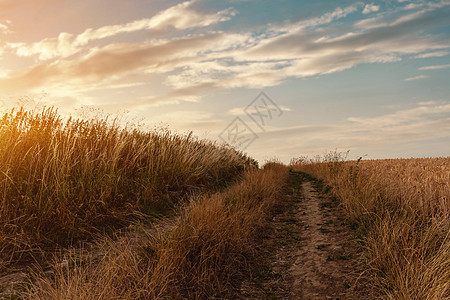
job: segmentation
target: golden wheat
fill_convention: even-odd
[[[51,246],[71,243],[94,231],[127,223],[136,212],[149,214],[172,207],[194,191],[225,186],[243,173],[244,169],[251,167],[252,161],[239,151],[188,135],[174,134],[167,130],[146,132],[121,126],[117,119],[104,118],[78,119],[71,118],[63,119],[54,108],[45,108],[39,111],[28,111],[21,108],[14,109],[0,118],[0,268],[8,262],[43,246]]]
[[[231,295],[237,276],[241,274],[247,259],[252,252],[257,230],[263,227],[271,209],[279,200],[287,180],[287,170],[285,166],[271,163],[265,169],[246,173],[242,181],[222,192],[210,196],[204,195],[194,197],[181,211],[174,224],[157,232],[147,230],[145,235],[136,240],[126,239],[115,241],[107,240],[99,244],[104,254],[99,262],[91,260],[84,264],[81,255],[73,255],[68,266],[59,264],[54,277],[43,277],[37,273],[34,283],[28,286],[22,297],[29,299],[164,299],[211,299],[222,298],[226,295]]]
[[[358,225],[365,244],[365,260],[370,269],[374,283],[383,291],[387,298],[396,299],[450,299],[450,158],[398,159],[344,162],[338,155],[330,155],[326,161],[313,163],[303,158],[292,163],[292,168],[311,174],[332,186],[332,191],[347,210],[350,221]]]

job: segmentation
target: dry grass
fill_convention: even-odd
[[[320,179],[332,186],[332,191],[341,201],[348,213],[350,221],[358,225],[366,248],[365,259],[373,277],[373,281],[388,299],[450,299],[450,158],[400,159],[344,162],[339,156],[331,155],[323,162],[312,162],[304,159],[293,161],[292,165],[294,169],[308,173]]]
[[[148,231],[140,238],[133,241],[129,239],[114,241],[108,240],[101,245],[105,254],[99,262],[76,263],[82,261],[79,256],[74,256],[68,266],[60,266],[52,278],[38,276],[34,284],[30,286],[24,298],[31,299],[169,299],[201,299],[228,296],[232,294],[235,281],[242,273],[253,250],[253,243],[258,230],[261,229],[271,209],[279,199],[287,178],[286,167],[272,162],[262,170],[248,172],[240,183],[234,185],[223,192],[209,196],[196,196],[182,209],[174,224],[164,230]]]
[[[7,265],[11,261],[42,247],[57,244],[67,245],[94,232],[103,230],[109,226],[119,226],[127,223],[136,212],[150,214],[176,205],[194,191],[222,187],[234,180],[253,164],[252,160],[236,150],[187,135],[174,134],[166,130],[147,132],[120,126],[118,119],[94,118],[85,120],[72,118],[64,119],[51,107],[37,111],[14,110],[0,117],[0,267]]]

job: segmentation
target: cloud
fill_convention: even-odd
[[[171,7],[159,13],[153,17],[134,21],[124,24],[104,26],[96,29],[90,28],[78,35],[62,32],[55,38],[47,38],[31,44],[21,43],[9,43],[9,47],[15,50],[17,55],[22,56],[29,56],[38,55],[40,60],[47,60],[59,57],[64,58],[68,57],[82,51],[84,46],[90,42],[115,36],[121,34],[145,30],[157,32],[170,29],[185,30],[193,28],[204,27],[220,22],[226,21],[236,14],[234,10],[227,9],[211,14],[202,13],[198,12],[191,8],[193,1],[187,1]]]
[[[97,29],[88,29],[76,37],[75,42],[78,45],[84,45],[91,41],[113,36],[122,33],[127,33],[142,30],[160,31],[170,28],[174,28],[178,30],[184,30],[192,28],[209,26],[216,23],[226,21],[235,15],[235,11],[228,9],[211,14],[200,13],[192,9],[191,6],[194,1],[187,1],[171,7],[159,13],[153,17],[132,22],[125,24],[109,26],[105,26]]]
[[[13,33],[13,30],[11,30],[11,26],[12,22],[9,20],[7,20],[3,22],[0,22],[0,34],[4,34],[5,35]]]
[[[417,75],[419,76],[410,77],[405,79],[405,81],[413,81],[427,78],[430,76],[422,75]]]
[[[448,9],[431,9],[404,15],[388,20],[378,16],[355,23],[350,33],[347,28],[324,26],[349,15],[361,8],[361,3],[342,8],[337,8],[320,16],[283,26],[272,26],[267,32],[252,31],[235,33],[206,29],[183,34],[182,38],[176,35],[163,39],[153,39],[142,42],[123,43],[104,41],[105,45],[96,44],[88,49],[87,44],[94,41],[141,30],[161,30],[174,29],[182,31],[193,28],[206,27],[229,19],[236,13],[229,9],[213,13],[204,13],[193,10],[191,1],[173,6],[149,18],[118,25],[89,29],[78,35],[62,33],[55,39],[45,39],[35,44],[15,43],[9,45],[17,54],[25,56],[36,54],[43,60],[47,60],[31,67],[10,73],[0,79],[0,88],[7,92],[31,90],[45,88],[50,90],[56,86],[61,89],[65,85],[68,91],[101,88],[119,84],[125,77],[133,75],[138,82],[147,76],[160,74],[164,76],[164,82],[171,90],[162,95],[138,96],[124,101],[133,106],[161,105],[165,103],[178,103],[182,101],[199,101],[203,94],[214,90],[240,88],[262,88],[277,85],[290,78],[301,78],[337,72],[365,63],[388,63],[402,60],[404,55],[415,54],[421,56],[442,54],[449,44],[444,40],[434,40],[432,35],[417,35],[420,31],[435,28],[448,20]]]
[[[422,101],[418,103],[418,105],[423,106],[428,106],[432,105],[445,104],[445,101],[443,104],[441,101],[437,101],[432,100],[428,101]]]
[[[362,63],[383,63],[399,61],[402,54],[416,53],[432,49],[439,49],[448,45],[433,41],[428,37],[418,37],[414,34],[418,28],[432,27],[434,22],[439,23],[447,16],[438,12],[429,12],[404,19],[397,19],[394,25],[388,25],[354,33],[336,34],[332,37],[324,36],[324,30],[318,31],[314,30],[283,33],[277,36],[264,39],[254,46],[234,55],[235,59],[242,62],[250,61],[255,62],[276,61],[285,63],[285,67],[277,68],[267,68],[266,73],[272,76],[267,76],[273,83],[291,77],[305,77],[338,72],[355,66]]]
[[[351,13],[355,12],[357,9],[357,5],[353,5],[343,8],[337,7],[333,12],[327,13],[326,13],[320,17],[311,19],[305,22],[300,23],[298,24],[302,27],[312,27],[320,25],[328,24],[334,21],[345,17]]]
[[[379,11],[380,7],[378,5],[370,4],[366,4],[364,7],[363,11],[361,12],[364,14],[368,14],[372,12],[376,12]]]
[[[354,24],[354,27],[358,29],[363,29],[367,30],[372,29],[389,26],[389,24],[383,20],[382,16],[376,16],[378,17],[374,17],[365,19],[358,21]]]
[[[351,117],[346,120],[354,123],[363,128],[385,128],[395,126],[405,125],[417,122],[418,121],[432,120],[436,118],[440,115],[450,113],[450,102],[445,104],[437,105],[425,105],[410,109],[397,111],[396,113],[390,114],[372,118]]]
[[[209,83],[214,83],[215,87],[229,88],[244,87],[259,88],[276,85],[285,76],[283,72],[275,72],[285,65],[284,63],[270,62],[247,62],[229,65],[229,63],[217,61],[211,61],[206,57],[207,61],[195,62],[191,64],[186,68],[177,74],[168,76],[167,84],[177,89]]]
[[[450,52],[446,51],[436,51],[438,52],[433,52],[420,54],[414,57],[417,58],[425,58],[436,57],[440,57],[445,56],[450,54]]]
[[[354,4],[356,5],[352,5],[342,8],[338,7],[331,12],[326,13],[321,16],[294,23],[286,26],[275,26],[272,30],[275,32],[297,32],[304,29],[309,28],[313,28],[315,27],[332,23],[334,21],[344,18],[350,14],[357,11],[359,4]]]
[[[432,70],[445,69],[450,68],[450,64],[446,64],[444,65],[439,65],[427,66],[419,68],[419,70]]]
[[[337,124],[305,125],[286,128],[273,128],[261,135],[248,149],[255,157],[262,158],[268,153],[266,149],[270,149],[270,153],[277,153],[277,157],[286,161],[292,157],[292,153],[298,153],[298,155],[315,155],[337,149],[348,150],[358,150],[365,149],[373,154],[374,147],[386,149],[389,145],[405,143],[414,143],[418,145],[423,141],[450,137],[450,103],[440,104],[429,102],[407,110],[400,110],[393,113],[369,118],[359,117],[349,117],[346,122],[341,122]],[[284,141],[289,140],[288,146]]]
[[[0,88],[4,91],[23,90],[35,88],[57,81],[63,82],[68,81],[81,84],[93,83],[114,78],[128,73],[144,70],[148,73],[160,73],[172,71],[176,67],[185,65],[189,62],[197,60],[200,55],[212,47],[217,51],[228,49],[233,44],[233,40],[238,41],[246,38],[238,35],[219,33],[213,33],[207,35],[169,40],[164,42],[148,43],[127,43],[113,44],[97,49],[77,60],[59,60],[49,64],[43,63],[24,70],[13,73],[6,78],[0,78]]]
[[[448,0],[442,0],[438,2],[427,2],[427,6],[431,8],[441,8],[447,6],[449,6],[450,5],[450,1]]]
[[[225,121],[217,119],[215,115],[212,113],[204,111],[192,110],[187,111],[183,110],[184,111],[174,111],[158,115],[151,118],[151,124],[158,126],[159,125],[166,125],[170,124],[170,127],[172,130],[185,131],[187,127],[190,130],[195,130],[199,133],[204,133],[206,128],[210,131],[218,131],[223,130],[227,124]]]
[[[403,9],[408,10],[416,9],[424,6],[424,4],[422,3],[410,3],[403,7]]]
[[[228,111],[229,114],[236,116],[242,116],[247,114],[245,110],[248,107],[237,107]],[[272,111],[278,111],[278,109],[282,109],[280,110],[284,112],[292,111],[292,109],[288,107],[284,106],[280,106],[276,107],[272,105],[269,105],[265,106],[265,109]],[[256,111],[256,108],[252,106],[248,109],[247,110],[248,113],[258,113],[260,112]]]
[[[57,38],[47,38],[36,43],[29,45],[25,43],[9,43],[7,44],[9,48],[14,50],[18,56],[26,56],[38,55],[40,60],[46,60],[51,59],[58,56],[63,58],[68,57],[80,51],[81,49],[73,44],[74,36],[71,34],[63,32],[59,34]]]
[[[353,53],[358,54],[355,61],[359,61],[360,54],[364,53],[382,55],[400,53],[415,53],[431,49],[449,47],[444,43],[434,42],[428,37],[418,37],[414,35],[419,30],[423,30],[427,28],[431,28],[444,20],[448,17],[446,12],[433,11],[405,19],[400,18],[395,21],[395,25],[391,25],[360,32],[350,34],[346,33],[332,38],[328,38],[321,32],[299,32],[284,34],[264,40],[247,52],[247,55],[242,58],[263,60],[274,59],[307,59],[322,58],[327,56],[340,55],[353,51]],[[370,58],[369,61],[374,60]]]

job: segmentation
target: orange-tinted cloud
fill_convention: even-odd
[[[370,20],[370,26],[361,26],[360,22],[355,24],[352,32],[326,27],[329,23],[362,9],[362,5],[358,4],[343,8],[338,8],[321,16],[291,24],[272,28],[259,34],[250,31],[238,33],[207,30],[187,34],[182,37],[170,36],[165,39],[153,39],[132,43],[104,41],[106,45],[87,46],[92,42],[141,30],[163,30],[170,27],[181,31],[197,27],[205,27],[228,19],[234,15],[233,11],[225,10],[214,13],[200,13],[191,8],[192,1],[172,6],[150,18],[117,25],[105,26],[94,29],[88,29],[77,35],[62,33],[56,38],[48,38],[33,44],[11,42],[8,46],[21,56],[36,55],[49,61],[0,77],[0,90],[11,93],[66,85],[68,90],[89,88],[101,83],[104,88],[110,81],[119,84],[122,77],[134,74],[138,77],[150,74],[166,74],[165,84],[172,90],[163,95],[135,97],[135,105],[149,105],[165,101],[169,103],[200,98],[202,93],[212,90],[238,88],[261,88],[278,85],[288,78],[299,78],[342,71],[363,63],[386,63],[400,61],[405,54],[419,54],[424,52],[445,53],[449,46],[447,42],[434,40],[432,35],[417,36],[417,31],[438,26],[447,20],[448,8],[442,9],[429,8],[388,20],[381,15]]]
[[[15,50],[18,56],[27,56],[38,55],[39,59],[44,60],[61,57],[64,58],[70,56],[83,50],[83,46],[87,45],[89,42],[107,38],[122,34],[145,30],[157,32],[170,29],[183,30],[200,27],[205,27],[220,22],[229,20],[235,13],[233,10],[229,9],[210,14],[198,12],[191,8],[193,1],[186,1],[162,11],[151,18],[142,19],[123,24],[105,26],[98,28],[89,28],[80,34],[76,35],[64,32],[60,33],[57,38],[47,38],[31,44],[21,43],[9,43],[10,48]],[[0,30],[2,28],[0,23]]]

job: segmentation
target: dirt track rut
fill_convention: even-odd
[[[339,208],[328,198],[321,196],[310,180],[302,184],[303,198],[298,209],[297,218],[305,228],[301,234],[302,239],[296,254],[295,261],[289,269],[288,274],[293,282],[290,293],[293,299],[360,299],[360,295],[355,295],[353,290],[358,271],[355,259],[357,255],[357,245],[351,240],[349,231],[343,222],[343,218],[339,214]]]
[[[375,299],[367,287],[364,279],[361,275],[362,271],[358,259],[361,249],[356,240],[354,231],[347,225],[343,209],[336,200],[328,194],[320,192],[324,189],[316,181],[301,173],[291,172],[290,191],[287,196],[286,207],[273,218],[271,231],[264,237],[263,248],[269,258],[263,266],[263,276],[259,276],[260,271],[257,271],[256,282],[252,288],[247,286],[244,290],[242,298],[251,299]]]

